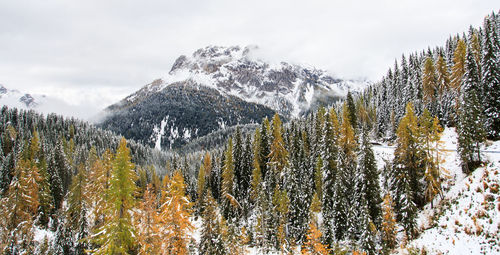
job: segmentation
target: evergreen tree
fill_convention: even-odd
[[[470,43],[467,47],[465,63],[465,73],[463,79],[462,86],[461,90],[466,90],[462,93],[466,93],[472,90],[476,90],[477,96],[482,96],[483,91],[481,83],[479,67],[477,63],[475,58],[473,49]]]
[[[77,254],[84,254],[86,249],[88,248],[87,241],[85,239],[88,235],[87,208],[88,208],[85,188],[87,180],[87,175],[86,170],[83,165],[79,165],[77,175],[73,176],[73,180],[71,185],[69,194],[68,199],[68,211],[67,209],[68,228],[72,230],[74,239],[74,243],[71,248]]]
[[[482,81],[485,91],[485,113],[487,118],[486,124],[488,132],[488,136],[493,139],[498,139],[500,136],[500,39],[498,25],[498,21],[495,15],[493,14],[485,19],[484,24],[483,46],[482,53],[482,58],[481,62],[482,68]]]
[[[243,186],[243,179],[244,171],[243,167],[244,159],[243,161],[244,153],[244,147],[242,135],[239,127],[237,127],[236,132],[233,138],[233,153],[234,175],[234,197],[241,203],[243,200],[243,191],[244,193]]]
[[[0,169],[1,170],[0,175],[0,194],[5,194],[8,189],[12,179],[14,167],[16,163],[15,162],[15,154],[14,152],[10,152],[10,153],[3,157],[2,165]]]
[[[354,131],[350,123],[349,112],[346,104],[343,105],[342,123],[340,127],[339,144],[339,166],[335,182],[334,203],[334,227],[336,240],[342,240],[350,237],[349,232],[354,228],[356,228],[356,220],[353,213],[352,188],[355,187],[355,174],[357,142],[356,141]]]
[[[481,163],[480,144],[484,141],[486,133],[484,127],[483,106],[479,97],[481,94],[481,87],[478,68],[471,49],[469,47],[466,56],[466,71],[462,85],[457,127],[458,133],[458,151],[461,157],[462,163],[462,168],[465,173],[470,173]]]
[[[251,179],[253,168],[253,151],[252,140],[249,134],[245,140],[245,148],[243,153],[242,176],[240,184],[242,192],[242,196],[243,216],[247,219],[249,210],[250,206],[250,199]]]
[[[204,202],[203,200],[206,194],[207,188],[207,180],[210,175],[210,174],[212,167],[212,161],[209,153],[207,152],[204,157],[203,159],[203,163],[200,167],[197,184],[198,204],[198,211],[201,213]]]
[[[363,175],[364,180],[363,183],[364,187],[361,195],[363,196],[366,201],[368,209],[368,213],[372,222],[379,226],[381,215],[381,209],[380,207],[382,200],[380,196],[379,175],[376,164],[374,153],[371,147],[370,143],[368,139],[368,131],[364,128],[361,133],[359,154],[358,157],[358,173]]]
[[[240,206],[239,203],[234,196],[235,184],[234,170],[233,149],[233,145],[231,137],[228,142],[227,148],[224,154],[225,155],[223,167],[222,179],[221,188],[221,192],[223,204],[223,211],[225,219],[231,219],[237,215],[237,210]]]
[[[302,167],[300,155],[301,154],[300,135],[294,124],[292,124],[291,131],[289,150],[290,158],[290,172],[286,187],[287,192],[290,200],[289,227],[288,232],[291,238],[300,243],[307,230],[308,216],[308,211],[303,209],[309,207],[310,198],[308,194],[313,185],[308,185],[308,181],[303,180],[308,178],[307,170]]]
[[[336,177],[338,173],[337,164],[338,166],[338,144],[340,129],[337,115],[334,108],[331,108],[328,115],[327,122],[325,126],[324,139],[324,151],[322,156],[325,160],[324,162],[320,157],[318,159],[315,171],[316,192],[322,202],[323,215],[324,219],[322,224],[324,243],[329,245],[333,243],[335,234],[334,231],[334,227],[333,223],[335,218],[335,202],[334,198],[335,194]]]
[[[216,201],[212,197],[209,192],[207,197],[204,201],[205,204],[203,214],[202,229],[201,233],[200,248],[200,254],[215,255],[219,254],[221,255],[225,254],[225,249],[223,240],[222,235],[221,220],[218,214]]]
[[[482,116],[482,108],[477,96],[477,92],[473,89],[469,91],[464,91],[460,105],[457,127],[458,135],[458,147],[457,149],[461,159],[463,172],[468,174],[472,172],[481,162],[480,144],[485,140],[484,120]]]
[[[268,170],[268,166],[270,151],[270,125],[269,121],[266,116],[262,123],[260,130],[261,133],[259,158],[260,167],[262,174],[263,179],[266,179],[266,177]]]
[[[63,192],[62,181],[60,176],[60,172],[58,170],[55,156],[54,156],[50,159],[47,170],[49,178],[50,189],[51,195],[54,201],[53,202],[54,207],[53,208],[53,214],[59,209],[60,209],[62,204],[64,195]]]
[[[352,95],[350,91],[348,91],[347,98],[346,96],[348,110],[349,112],[349,118],[352,126],[355,130],[358,126],[358,123],[356,113],[356,109]]]
[[[40,226],[47,227],[49,222],[52,210],[53,210],[54,204],[53,205],[54,200],[51,193],[49,181],[50,177],[47,171],[47,164],[43,156],[39,162],[38,167],[40,170],[40,177],[38,185],[39,187],[39,201],[40,203],[38,213],[39,211],[39,215],[38,219]]]
[[[63,221],[58,226],[55,234],[54,247],[54,254],[72,254],[73,241],[72,232],[68,225]]]
[[[61,182],[61,194],[54,194],[54,199],[60,199],[65,196],[69,187],[71,179],[71,168],[65,154],[62,142],[63,141],[59,140],[56,145],[56,149],[55,149],[53,161],[54,167]],[[59,209],[60,207],[61,200],[57,200],[58,206],[56,206],[56,209]]]
[[[136,243],[135,236],[136,231],[132,223],[130,211],[133,207],[135,203],[135,199],[133,193],[136,189],[135,181],[137,177],[133,169],[135,166],[131,161],[130,150],[127,146],[126,140],[123,137],[119,145],[114,159],[107,197],[107,213],[109,217],[101,228],[98,235],[94,236],[95,242],[101,246],[95,250],[95,254],[129,254],[135,247]]]

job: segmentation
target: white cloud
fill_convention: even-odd
[[[292,1],[288,0],[268,1],[261,0],[247,1],[222,0],[210,1],[150,1],[120,0],[106,1],[18,0],[20,1],[0,1],[0,82],[11,88],[51,95],[69,103],[92,104],[97,109],[114,102],[168,72],[174,60],[181,54],[191,54],[194,50],[209,45],[259,45],[267,58],[278,61],[284,60],[322,68],[342,77],[367,77],[373,80],[378,80],[401,54],[443,44],[449,35],[466,31],[469,25],[477,26],[481,24],[483,17],[498,8],[497,2],[490,0],[430,1],[387,0],[379,1],[320,1],[316,0]]]

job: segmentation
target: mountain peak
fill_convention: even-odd
[[[319,106],[329,106],[344,98],[348,90],[359,91],[369,84],[367,81],[345,80],[333,76],[324,70],[287,63],[271,64],[264,60],[255,58],[257,46],[232,46],[228,47],[216,46],[208,46],[195,51],[190,55],[182,55],[178,57],[167,75],[150,83],[118,103],[110,106],[106,109],[108,118],[102,121],[102,126],[123,134],[127,137],[153,144],[158,147],[171,146],[233,125],[259,122],[263,116],[271,116],[276,112],[286,119],[302,116],[314,110]]]
[[[243,48],[239,46],[231,46],[227,47],[221,46],[208,46],[194,51],[190,57],[183,55],[177,58],[173,65],[169,74],[173,74],[176,71],[180,69],[201,70],[207,73],[212,73],[217,71],[217,67],[232,61],[242,61],[242,59],[246,58],[250,51],[258,48],[255,46],[248,46]]]
[[[12,90],[7,88],[0,83],[0,104],[9,106],[14,107],[26,109],[32,109],[37,107],[41,102],[41,100],[44,96],[37,95],[33,97],[31,94],[23,93],[17,90],[13,89]]]
[[[345,96],[348,90],[357,91],[365,87],[369,82],[358,80],[344,80],[330,75],[327,71],[283,62],[276,64],[271,64],[261,59],[255,58],[253,52],[259,50],[257,46],[251,45],[246,47],[234,46],[227,47],[217,46],[208,46],[197,50],[189,56],[181,55],[174,63],[168,75],[162,78],[163,83],[154,85],[150,84],[146,86],[150,91],[158,91],[168,85],[189,80],[193,83],[215,89],[223,94],[236,96],[246,101],[265,105],[285,116],[292,117],[297,117],[311,110],[315,105],[324,104],[329,104]]]

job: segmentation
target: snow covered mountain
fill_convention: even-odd
[[[124,99],[133,104],[142,97],[162,90],[173,83],[189,81],[199,85],[215,89],[223,95],[233,95],[246,101],[264,105],[287,117],[297,117],[307,112],[319,103],[329,103],[345,96],[348,90],[358,91],[364,88],[370,82],[359,80],[344,80],[331,76],[325,71],[312,68],[308,68],[283,62],[279,64],[270,64],[253,56],[253,52],[259,49],[255,46],[249,46],[242,48],[238,46],[228,47],[209,46],[198,50],[189,57],[181,55],[174,63],[168,75],[146,86],[137,92]]]
[[[45,101],[45,96],[31,95],[32,94],[23,93],[17,90],[11,90],[6,88],[0,84],[0,104],[23,109],[34,109]]]
[[[209,46],[196,51],[190,56],[180,56],[174,63],[170,71],[166,76],[147,85],[116,104],[109,106],[105,111],[107,117],[103,119],[101,126],[122,134],[126,137],[145,142],[160,148],[170,147],[177,142],[183,143],[192,138],[202,136],[227,126],[257,122],[263,117],[277,112],[286,119],[301,116],[315,109],[320,105],[330,105],[346,96],[348,90],[358,91],[364,88],[370,82],[358,80],[343,80],[329,75],[325,71],[282,62],[278,64],[271,64],[254,56],[258,48],[254,46],[240,47],[228,47]],[[201,116],[210,116],[211,120],[203,117],[200,124],[200,118],[193,119],[191,114],[188,120],[183,112],[190,111],[185,104],[197,107],[191,103],[207,95],[213,99],[201,101],[207,109],[216,109],[213,113],[198,112]],[[239,105],[227,112],[219,106],[221,101]],[[261,112],[248,111],[253,108],[257,109]],[[149,131],[137,130],[138,126]],[[172,93],[183,96],[174,97]],[[147,117],[141,111],[148,112]],[[164,95],[160,100],[159,95]],[[169,144],[163,143],[168,140]]]

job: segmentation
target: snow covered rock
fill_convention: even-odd
[[[156,80],[130,95],[118,103],[110,106],[105,110],[107,116],[100,125],[123,135],[149,144],[158,148],[165,148],[177,144],[182,144],[191,139],[205,135],[218,129],[246,123],[260,122],[262,117],[278,113],[286,119],[300,116],[314,110],[320,105],[330,105],[346,96],[348,90],[360,91],[370,82],[355,80],[342,80],[329,75],[325,71],[282,62],[278,64],[272,64],[254,57],[254,52],[259,49],[254,46],[241,47],[237,46],[229,47],[208,46],[197,50],[190,56],[180,56],[174,63],[169,73],[162,78]],[[200,115],[210,116],[211,120],[201,116],[195,118],[188,114],[189,120],[179,115],[183,111],[192,112],[185,105],[196,108]],[[220,108],[221,103],[226,103],[231,109]],[[194,102],[206,104],[202,106],[193,104]],[[173,93],[183,97],[169,96]],[[208,100],[196,100],[204,97]],[[139,127],[146,130],[137,131]],[[201,120],[205,123],[194,123]]]

